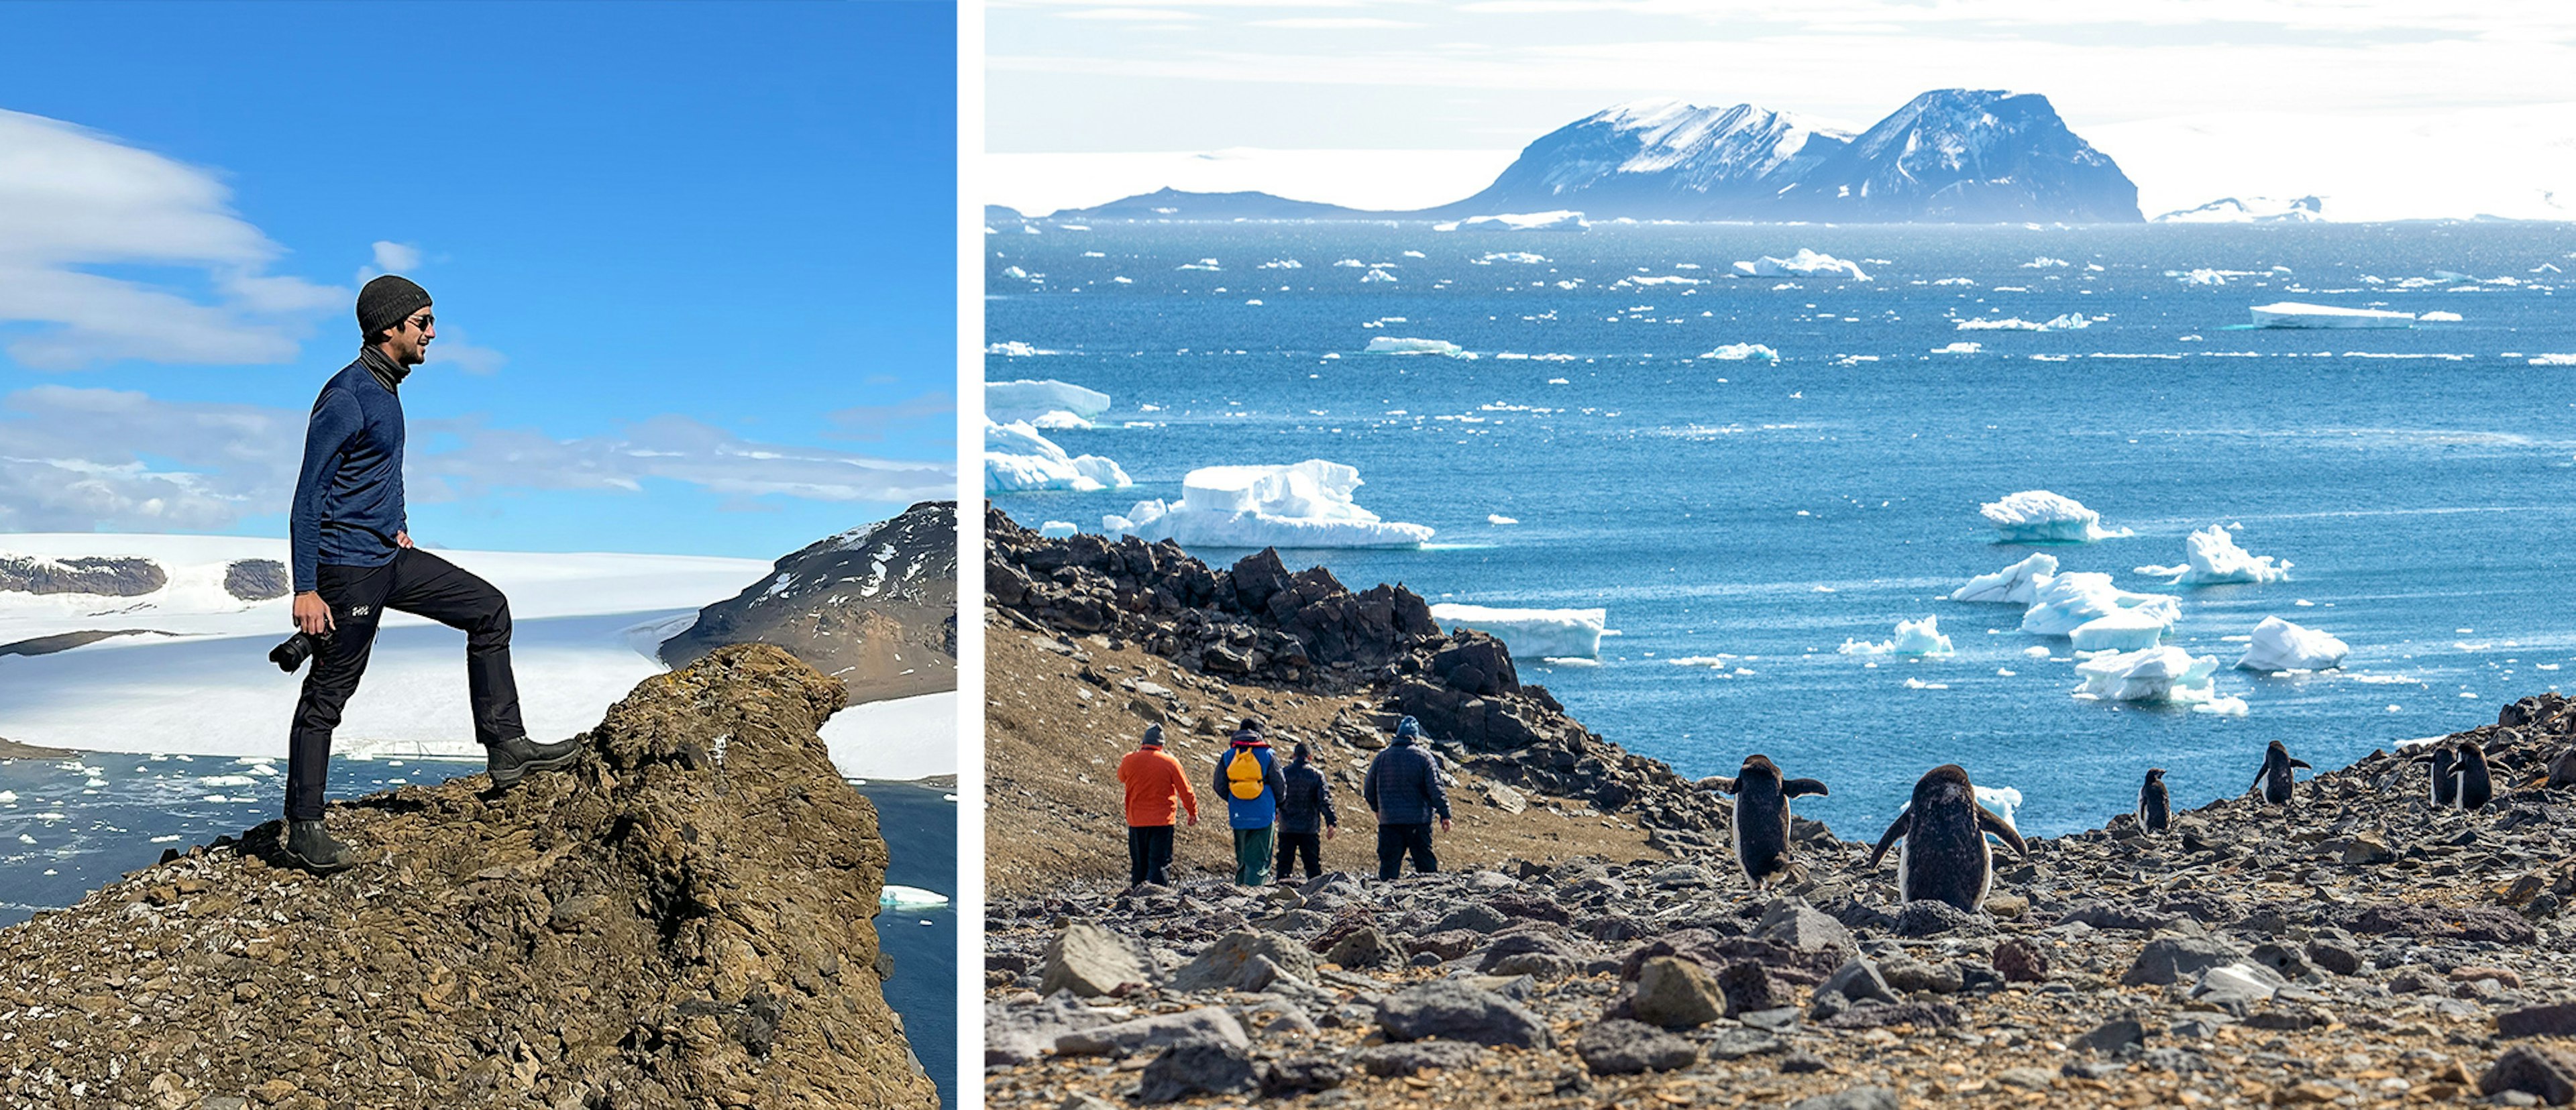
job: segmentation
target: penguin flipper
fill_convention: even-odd
[[[1794,797],[1810,795],[1825,796],[1829,794],[1827,787],[1821,781],[1809,778],[1786,780],[1782,785],[1782,794],[1787,797]]]
[[[1992,834],[2014,849],[2019,856],[2026,859],[2029,853],[2027,844],[2013,827],[1999,816],[1981,806],[1976,806],[1976,816],[1978,825],[1984,832]]]
[[[2296,758],[2292,758],[2289,762],[2289,766],[2296,769],[2309,769],[2314,770],[2313,765]]]
[[[1874,869],[1884,855],[1897,841],[1905,836],[1910,826],[1911,811],[1908,810],[1897,817],[1877,842],[1868,862],[1868,866]]]

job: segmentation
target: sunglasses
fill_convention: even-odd
[[[408,327],[419,330],[426,330],[434,326],[435,320],[434,314],[428,313],[423,313],[404,321]]]

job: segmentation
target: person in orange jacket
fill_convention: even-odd
[[[1143,884],[1169,885],[1167,869],[1173,853],[1176,810],[1185,814],[1189,825],[1197,825],[1196,797],[1181,762],[1164,750],[1162,726],[1153,724],[1145,731],[1140,748],[1122,758],[1117,775],[1124,788],[1130,862],[1131,886]]]

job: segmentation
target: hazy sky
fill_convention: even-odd
[[[2129,0],[2116,4],[2031,0],[1799,0],[1478,0],[1474,2],[1173,0],[992,0],[987,13],[987,149],[996,152],[1115,152],[1263,148],[1487,149],[1516,146],[1611,103],[1672,96],[1714,106],[1746,101],[1863,127],[1927,88],[1973,86],[2044,92],[2075,127],[2233,111],[2350,114],[2516,106],[2576,99],[2576,6],[2552,0],[2443,4],[2412,0]]]
[[[948,4],[585,5],[0,4],[0,530],[282,533],[306,416],[321,383],[355,356],[354,290],[375,272],[402,271],[431,291],[440,325],[431,360],[406,385],[412,530],[422,543],[462,548],[649,551],[770,557],[955,489],[955,13]]]

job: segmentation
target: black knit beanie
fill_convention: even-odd
[[[378,341],[379,334],[391,329],[422,308],[432,304],[430,296],[416,283],[397,275],[386,274],[372,279],[362,289],[356,301],[356,315],[362,334],[362,344],[372,344]]]

